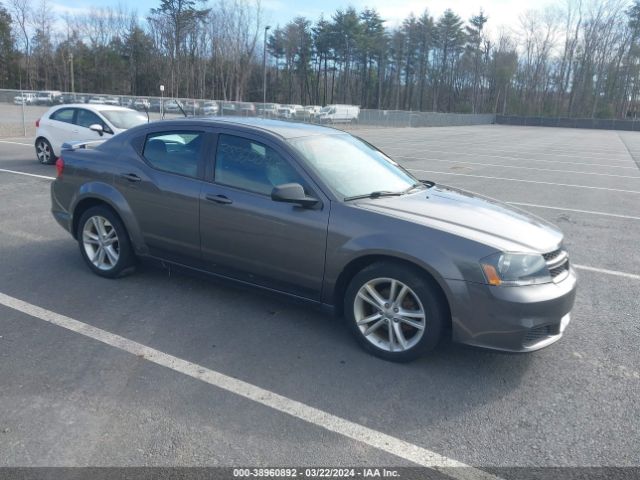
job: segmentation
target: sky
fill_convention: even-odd
[[[487,27],[490,32],[498,32],[501,26],[517,28],[519,16],[528,9],[542,9],[557,2],[550,0],[531,0],[527,1],[509,0],[430,0],[426,1],[408,0],[261,0],[264,21],[271,26],[283,25],[296,16],[301,15],[315,21],[323,13],[327,19],[338,9],[344,9],[351,5],[359,11],[366,7],[375,8],[386,21],[388,27],[395,27],[412,12],[418,16],[426,9],[436,18],[442,14],[446,8],[450,8],[465,20],[476,14],[482,9],[489,18]],[[80,13],[88,11],[94,3],[84,0],[47,0],[54,12],[61,15],[65,13]],[[160,0],[137,0],[134,5],[140,18],[146,16],[150,9],[158,6]],[[101,0],[99,5],[103,7],[125,5],[131,10],[133,5],[125,0]]]

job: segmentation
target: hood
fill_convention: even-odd
[[[563,235],[559,229],[552,224],[540,218],[492,199],[461,190],[441,185],[437,185],[428,189],[412,194],[394,197],[382,197],[375,199],[364,199],[357,202],[357,207],[389,216],[441,230],[476,241],[503,251],[531,251],[546,253],[555,250],[562,243]]]

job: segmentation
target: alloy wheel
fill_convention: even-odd
[[[47,141],[43,140],[39,140],[37,143],[36,148],[37,157],[40,163],[46,164],[50,163],[52,154],[51,148]]]
[[[357,326],[364,338],[377,347],[387,352],[402,352],[410,349],[418,343],[423,336],[426,326],[426,317],[424,307],[415,292],[407,285],[393,278],[378,278],[367,281],[359,290],[354,301],[354,315]]]
[[[120,255],[119,240],[114,226],[105,218],[101,216],[91,216],[85,223],[82,233],[82,239],[84,250],[90,262],[97,268],[104,271],[112,270],[117,263]]]

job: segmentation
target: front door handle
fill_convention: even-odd
[[[132,173],[128,173],[126,174],[120,174],[121,178],[128,180],[130,182],[140,182],[142,179],[137,175]]]
[[[223,195],[216,195],[208,194],[204,197],[209,201],[215,202],[221,204],[231,204],[232,200],[227,197]]]

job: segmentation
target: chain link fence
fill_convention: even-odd
[[[320,106],[280,105],[272,103],[240,102],[221,100],[115,95],[104,94],[17,90],[0,89],[0,138],[31,136],[35,135],[35,122],[53,105],[69,104],[74,103],[122,106],[148,113],[150,121],[187,116],[253,116],[273,118],[299,122],[320,123]],[[456,114],[432,112],[417,112],[394,110],[359,109],[356,118],[346,121],[337,121],[333,126],[346,129],[369,128],[397,128],[491,124],[496,120],[493,114]]]

